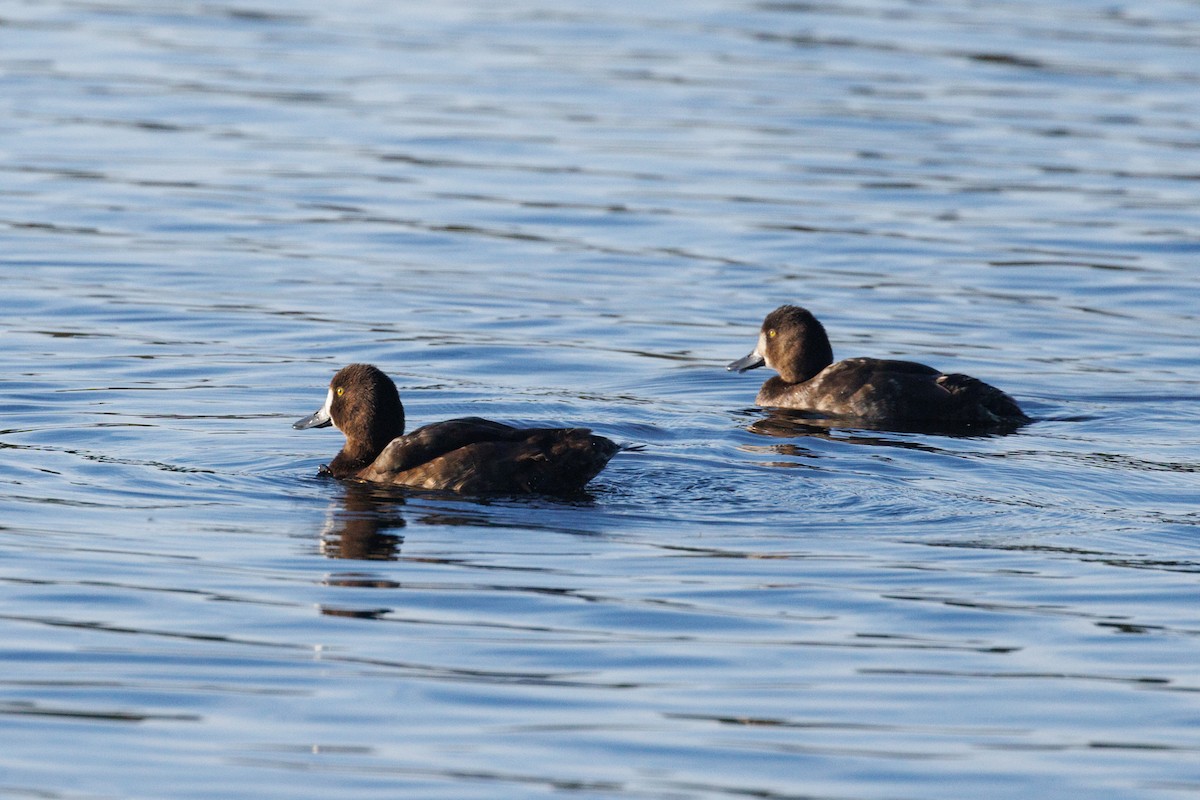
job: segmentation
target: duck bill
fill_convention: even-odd
[[[765,363],[765,358],[755,351],[746,356],[727,365],[727,370],[742,373],[749,370],[763,366]]]
[[[299,420],[292,424],[294,429],[303,429],[329,427],[332,423],[331,409],[332,401],[332,389],[327,396],[326,402],[323,407],[309,416]]]
[[[293,425],[293,429],[303,429],[329,427],[332,423],[332,419],[321,409],[309,416],[297,421]]]

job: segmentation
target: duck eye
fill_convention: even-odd
[[[336,393],[339,397],[343,395],[344,393],[344,388],[340,386],[336,388]]]
[[[775,338],[777,331],[774,329],[769,329],[767,333],[768,338]]]

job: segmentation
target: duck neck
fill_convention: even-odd
[[[401,410],[394,416],[379,419],[363,436],[348,436],[345,445],[328,466],[330,473],[339,478],[350,477],[371,464],[394,438],[403,435],[404,427],[403,411]]]
[[[365,467],[372,463],[382,449],[364,445],[352,446],[349,440],[328,466],[328,470],[334,477],[341,478],[351,477]]]
[[[833,363],[833,355],[831,346],[822,329],[819,336],[814,334],[805,344],[794,360],[788,363],[778,370],[780,376],[786,383],[793,384],[805,382],[811,379]]]

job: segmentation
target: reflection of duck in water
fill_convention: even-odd
[[[404,411],[395,384],[381,371],[372,365],[352,364],[339,371],[331,381],[326,401],[320,410],[293,425],[298,429],[335,425],[346,437],[346,443],[326,469],[335,477],[420,488],[475,493],[526,493],[567,494],[579,492],[621,448],[617,444],[582,428],[522,429],[472,416],[428,425],[404,435]]]
[[[768,452],[800,457],[810,460],[821,458],[819,452],[797,443],[804,439],[818,439],[858,445],[888,447],[932,453],[943,453],[944,449],[932,443],[928,437],[908,437],[874,429],[838,430],[826,420],[816,420],[819,424],[815,424],[812,418],[791,410],[774,408],[745,427],[747,431],[777,440],[787,440],[786,443],[758,446],[746,446],[742,448],[755,452]],[[947,431],[943,433],[971,435],[969,431]],[[795,462],[787,462],[784,466],[800,466]]]
[[[728,365],[728,369],[740,372],[766,365],[780,374],[765,381],[756,398],[757,405],[808,411],[827,421],[841,421],[854,426],[882,428],[920,428],[1015,427],[1030,420],[1010,396],[983,381],[961,374],[944,374],[929,366],[909,361],[869,358],[853,358],[834,363],[831,345],[822,324],[806,309],[785,304],[769,314],[761,326],[757,348],[747,356]]]
[[[404,536],[391,532],[401,530],[407,524],[399,511],[405,500],[394,490],[387,496],[386,489],[368,484],[347,483],[337,508],[332,509],[322,533],[320,545],[322,554],[330,558],[365,560],[397,560]]]

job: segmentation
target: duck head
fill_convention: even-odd
[[[404,411],[394,382],[378,368],[367,364],[351,364],[341,369],[331,380],[324,405],[318,411],[292,424],[295,429],[321,428],[333,425],[346,436],[346,444],[335,461],[349,464],[370,463],[392,439],[404,433]]]
[[[785,382],[792,384],[807,381],[833,362],[832,349],[823,325],[807,310],[797,306],[783,305],[768,314],[761,327],[757,346],[750,354],[728,365],[726,369],[740,373],[765,365],[776,371]]]

